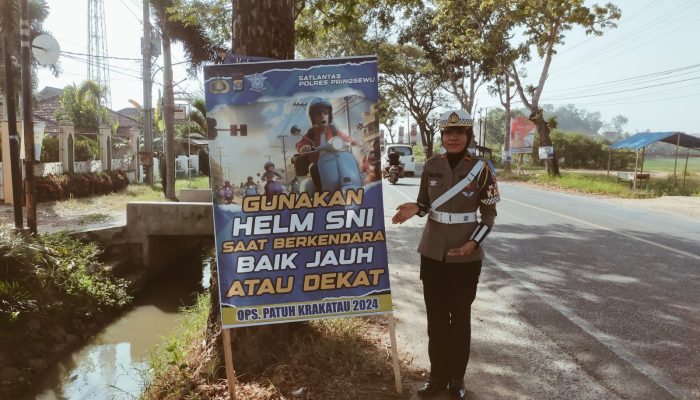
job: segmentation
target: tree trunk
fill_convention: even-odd
[[[233,41],[232,49],[235,54],[251,56],[267,57],[275,59],[294,59],[295,32],[294,19],[294,0],[232,0],[233,17],[232,22]]]
[[[171,42],[168,32],[164,30],[162,34],[163,60],[164,64],[163,73],[164,88],[163,95],[163,115],[165,128],[166,146],[165,152],[166,170],[166,198],[173,200],[177,200],[175,193],[175,168],[174,131],[175,127],[174,118],[174,106],[173,77],[171,51]]]
[[[233,10],[233,53],[239,55],[265,57],[276,59],[294,59],[294,0],[232,0]],[[244,373],[248,369],[259,368],[259,364],[269,364],[273,362],[275,352],[292,334],[297,324],[291,323],[236,328],[231,337],[233,352],[236,356],[236,374]],[[221,313],[219,307],[213,309],[214,301],[211,312]],[[209,324],[220,323],[210,317]],[[218,292],[211,297],[218,297]]]
[[[511,124],[511,111],[510,102],[508,101],[505,105],[505,131],[504,146],[504,150],[510,153],[510,146]],[[508,173],[512,172],[511,161],[504,161],[503,163],[504,167],[504,171]],[[512,154],[511,157],[512,160]]]
[[[529,118],[536,125],[539,136],[539,146],[552,146],[550,136],[550,131],[549,126],[543,115],[543,110],[538,107],[536,111],[532,112]],[[545,163],[547,171],[550,176],[560,176],[556,151],[555,151],[552,159],[545,160]]]

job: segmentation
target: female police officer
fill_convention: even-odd
[[[439,122],[443,147],[447,150],[445,154],[433,156],[425,163],[417,202],[400,205],[392,219],[393,223],[402,223],[415,215],[428,217],[418,249],[421,256],[420,275],[423,285],[428,324],[429,344],[428,348],[431,367],[430,380],[417,392],[420,397],[429,398],[448,388],[452,398],[463,399],[465,394],[464,377],[469,357],[471,332],[470,321],[470,308],[475,296],[484,253],[481,245],[488,234],[494,222],[499,195],[494,176],[484,161],[470,156],[466,149],[473,136],[472,117],[465,110],[454,110],[442,113]],[[478,208],[481,214],[480,220],[475,216]]]

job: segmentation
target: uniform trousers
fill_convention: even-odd
[[[466,370],[470,353],[471,326],[470,322],[471,312],[470,307],[476,296],[477,286],[482,264],[481,260],[469,262],[455,263],[434,260],[421,255],[420,276],[422,281],[427,315],[429,344],[428,349],[431,366],[431,381],[463,380]]]

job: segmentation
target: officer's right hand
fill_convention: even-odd
[[[302,153],[306,153],[312,151],[312,147],[309,145],[303,145],[300,150]]]
[[[392,218],[392,223],[397,224],[401,224],[415,215],[419,212],[419,206],[415,203],[405,203],[397,206],[397,212]]]

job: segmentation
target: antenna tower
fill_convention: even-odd
[[[104,0],[88,0],[88,79],[96,82],[99,86],[105,90],[101,99],[101,104],[107,108],[111,108],[111,96],[109,66],[105,23]]]

